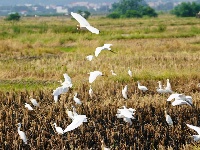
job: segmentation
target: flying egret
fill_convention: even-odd
[[[86,55],[86,59],[89,61],[92,61],[93,57],[93,55],[89,55],[87,57]]]
[[[93,96],[93,91],[91,86],[90,84],[89,95],[91,99]]]
[[[87,122],[87,118],[86,115],[75,115],[71,124],[67,126],[67,127],[64,131],[64,133],[75,129],[81,125],[84,123],[82,122]]]
[[[22,139],[25,144],[27,144],[27,138],[25,134],[25,132],[21,131],[20,132],[21,124],[22,123],[18,123],[18,133],[21,139]]]
[[[199,134],[197,135],[193,135],[194,141],[199,141],[200,139],[200,127],[195,126],[188,124],[186,124],[188,127],[194,130]]]
[[[176,99],[172,102],[172,106],[181,105],[186,104],[190,106],[193,106],[192,97],[190,96],[186,96],[183,94],[173,93],[175,94],[171,94],[167,100],[168,101],[172,101],[170,100]]]
[[[128,74],[131,78],[132,76],[132,72],[129,67]]]
[[[58,99],[58,96],[64,93],[68,92],[69,88],[70,87],[61,86],[59,87],[57,87],[54,91],[53,89],[53,94],[55,103],[57,103]]]
[[[64,134],[63,130],[60,126],[59,128],[55,122],[54,124],[55,128],[58,134]]]
[[[129,123],[131,126],[132,122],[131,119],[134,119],[133,115],[134,115],[136,110],[132,108],[127,109],[124,105],[123,108],[124,109],[118,109],[117,111],[117,115],[116,113],[117,118],[123,118],[124,121]]]
[[[102,72],[99,71],[96,71],[88,73],[90,74],[89,79],[89,83],[91,83],[99,76],[103,76]]]
[[[112,46],[112,44],[105,44],[101,47],[97,47],[95,51],[95,56],[97,57],[100,53],[102,50],[107,50],[111,52],[115,53],[115,52],[111,50],[110,46]]]
[[[115,71],[111,70],[111,74],[114,76],[118,75],[117,74],[113,72]]]
[[[172,126],[170,125],[173,125],[173,122],[170,116],[170,115],[167,114],[167,110],[165,108],[165,113],[166,123],[167,121],[168,125]]]
[[[33,110],[33,109],[30,105],[30,104],[25,103],[25,107],[29,110]]]
[[[173,92],[171,88],[171,85],[168,78],[167,80],[167,86],[165,88],[166,93],[173,93]]]
[[[31,97],[30,100],[34,106],[39,107],[39,105],[36,100],[37,99],[35,99]]]
[[[74,103],[81,105],[82,103],[78,97],[77,99],[77,93],[75,93],[73,100],[76,102]]]
[[[122,90],[122,94],[124,99],[128,99],[127,93],[128,89],[126,84],[125,86]]]
[[[79,14],[71,12],[71,14],[73,17],[74,18],[78,21],[80,25],[76,27],[78,27],[78,29],[83,30],[87,29],[88,30],[93,33],[98,34],[99,34],[99,30],[96,28],[95,28],[89,24],[89,22],[83,17]]]
[[[138,85],[138,89],[144,92],[148,90],[146,86],[141,86],[139,81],[137,81]]]

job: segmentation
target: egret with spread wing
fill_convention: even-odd
[[[74,18],[78,21],[80,25],[78,25],[78,29],[83,30],[87,29],[88,30],[93,33],[98,34],[99,34],[99,30],[96,28],[90,25],[88,21],[83,17],[79,14],[71,12],[71,14],[73,17]]]

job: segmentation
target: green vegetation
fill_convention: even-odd
[[[19,21],[21,16],[17,13],[13,13],[11,14],[6,18],[5,19],[5,20],[10,21]]]
[[[113,3],[111,11],[112,13],[107,16],[109,18],[113,18],[113,19],[121,17],[126,18],[140,18],[144,16],[155,17],[159,16],[158,15],[155,11],[154,9],[149,6],[142,0],[121,0],[117,3]]]
[[[200,10],[200,3],[190,2],[182,2],[182,3],[176,6],[171,12],[173,14],[179,17],[195,17],[196,15]]]

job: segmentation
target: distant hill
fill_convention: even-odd
[[[65,5],[76,2],[85,2],[96,3],[100,3],[104,2],[109,3],[118,2],[118,0],[108,0],[110,1],[106,0],[76,0],[78,1],[70,0],[0,0],[0,5],[10,5],[25,4],[46,4],[44,5],[52,4],[61,5]]]

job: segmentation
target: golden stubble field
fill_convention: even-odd
[[[103,17],[94,17],[89,20],[90,24],[97,28],[101,31],[99,36],[86,31],[76,31],[76,26],[77,22],[69,17],[24,18],[19,22],[7,22],[2,19],[0,21],[0,94],[1,103],[0,108],[0,147],[3,149],[101,149],[103,139],[106,146],[114,149],[198,149],[198,142],[194,142],[190,135],[196,134],[194,130],[189,129],[185,123],[191,124],[196,126],[200,126],[199,110],[200,89],[197,85],[200,81],[200,37],[199,35],[200,31],[199,20],[195,18],[178,18],[168,15],[162,15],[157,18],[128,19],[110,20]],[[192,96],[194,107],[186,105],[172,107],[171,103],[166,101],[170,94],[159,94],[155,91],[159,81],[166,85],[166,79],[170,79],[173,92],[183,93]],[[78,114],[82,114],[88,116],[88,121],[75,130],[66,133],[62,135],[58,135],[53,125],[54,122],[64,129],[72,122],[66,113],[66,109],[72,110],[72,105],[75,106]],[[63,73],[67,73],[71,77],[73,85],[69,92],[61,95],[58,103],[54,103],[52,92],[60,85],[59,80],[63,80]],[[131,125],[116,117],[117,109],[124,105],[136,109],[135,118],[137,118],[132,120],[133,124]],[[90,62],[85,59],[86,55],[94,54],[95,48],[105,43],[109,43],[113,44],[112,49],[116,54],[104,51]],[[94,97],[90,98],[88,92],[89,88],[88,73],[97,70],[101,71],[105,76],[99,77],[91,84],[94,92]],[[35,107],[33,111],[29,111],[24,106],[25,102],[31,104],[29,97],[36,98],[40,105],[39,109]],[[17,132],[17,123],[22,123],[21,130],[25,132],[28,140],[28,144],[24,144]],[[174,123],[173,127],[167,125],[164,113],[165,108],[166,108]],[[149,90],[144,94],[137,89],[137,80],[143,85],[147,86]],[[129,100],[124,100],[121,93],[122,88],[127,84]],[[74,104],[73,97],[76,91],[83,104],[81,106]],[[133,77],[128,76],[128,67],[133,73]],[[113,69],[117,76],[112,76],[110,70]]]

